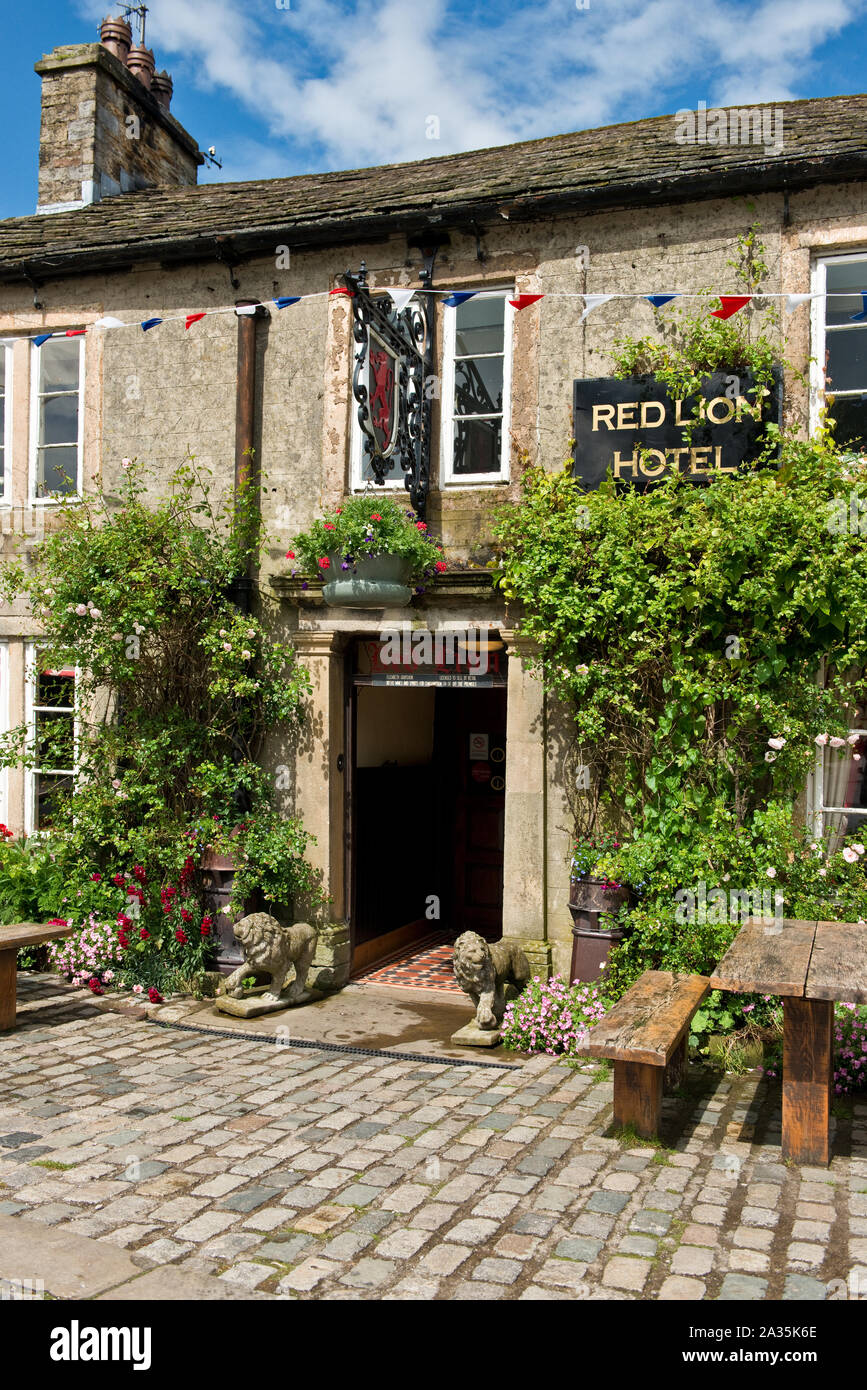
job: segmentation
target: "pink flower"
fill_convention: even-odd
[[[75,608],[75,612],[78,616],[82,617],[87,615],[88,610],[85,604],[79,603]]]
[[[823,733],[815,736],[814,742],[819,746],[827,745],[829,741],[829,737],[827,733]]]
[[[836,736],[830,738],[829,742],[831,747],[837,749],[845,746],[845,739]]]
[[[847,863],[856,863],[859,856],[853,848],[847,846],[842,851],[842,855]]]
[[[786,742],[785,738],[779,737],[773,737],[768,739],[768,746],[778,751],[782,749]]]
[[[777,870],[773,867],[768,867],[766,870],[766,875],[772,879],[776,877]]]

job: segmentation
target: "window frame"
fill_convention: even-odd
[[[9,504],[11,497],[11,474],[13,429],[12,425],[13,401],[14,342],[0,340],[0,351],[3,355],[4,369],[3,399],[4,403],[3,452],[3,471],[0,480],[0,506]]]
[[[30,506],[61,505],[82,497],[84,428],[85,356],[86,334],[66,340],[76,343],[79,353],[79,372],[77,392],[78,406],[77,468],[76,485],[75,489],[58,497],[37,495],[39,456],[39,403],[41,394],[58,394],[40,392],[40,360],[39,355],[47,344],[37,345],[31,342],[30,369],[30,397],[28,497]]]
[[[38,676],[37,664],[39,645],[34,642],[28,642],[25,651],[25,718],[27,730],[27,741],[29,749],[35,751],[36,741],[36,714],[44,710],[53,711],[71,712],[73,721],[73,767],[69,769],[41,769],[35,766],[28,766],[25,770],[25,805],[24,809],[25,835],[30,836],[42,834],[37,825],[37,808],[36,779],[41,773],[71,776],[74,780],[79,776],[78,758],[80,726],[77,698],[79,678],[79,667],[73,667],[73,706],[41,706],[36,703]]]
[[[812,833],[818,838],[824,836],[828,828],[825,822],[825,816],[837,814],[863,816],[865,823],[865,833],[867,833],[867,808],[826,805],[824,797],[824,770],[827,745],[817,746],[814,768],[810,775],[809,800],[809,822],[812,828]],[[856,735],[867,739],[867,727],[852,727],[848,732],[847,738]]]
[[[835,325],[829,330],[827,324],[827,265],[851,262],[863,262],[865,269],[865,290],[867,290],[867,246],[861,250],[817,255],[812,268],[811,291],[814,296],[811,307],[811,333],[813,350],[810,361],[810,433],[815,434],[820,426],[820,414],[826,403],[827,393],[836,398],[862,398],[867,392],[867,382],[863,390],[835,391],[832,384],[831,391],[826,393],[825,368],[828,332],[851,331],[867,332],[867,325]]]
[[[516,295],[514,287],[490,287],[473,298],[502,298],[504,302],[504,332],[503,353],[463,354],[459,357],[455,353],[458,309],[445,308],[443,331],[442,384],[440,406],[440,474],[442,487],[454,488],[501,484],[509,481],[511,450],[510,446],[512,367],[515,310],[509,301]],[[498,357],[503,356],[503,408],[499,415],[502,422],[500,468],[495,472],[454,475],[455,420],[462,418],[455,415],[454,404],[456,362],[460,360]],[[498,414],[491,414],[472,418],[496,419]]]

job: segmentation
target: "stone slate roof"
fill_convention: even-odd
[[[759,144],[676,144],[674,115],[421,161],[356,170],[260,181],[152,189],[123,194],[76,211],[0,221],[0,280],[17,280],[113,269],[148,260],[168,264],[221,256],[231,264],[286,242],[292,249],[372,238],[403,230],[411,236],[508,218],[519,221],[568,209],[581,211],[660,204],[734,194],[801,188],[828,182],[864,179],[867,169],[867,94],[783,103],[783,150],[776,154]]]

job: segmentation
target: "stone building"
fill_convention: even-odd
[[[568,722],[528,672],[516,621],[491,586],[490,514],[518,497],[523,459],[558,468],[571,453],[573,381],[609,375],[617,336],[653,331],[653,309],[642,296],[668,290],[733,289],[730,263],[737,236],[758,220],[769,259],[768,291],[851,290],[828,317],[821,297],[788,317],[788,355],[807,375],[784,382],[786,416],[807,431],[821,406],[822,366],[829,353],[848,438],[867,434],[867,327],[848,323],[867,286],[867,96],[823,99],[776,107],[783,138],[765,141],[761,107],[725,143],[673,116],[401,165],[249,183],[197,186],[198,146],[169,113],[170,81],[112,20],[99,44],[59,49],[36,65],[44,83],[38,212],[0,223],[0,362],[4,409],[2,529],[23,524],[34,542],[51,523],[62,473],[84,492],[99,478],[110,491],[126,455],[170,471],[191,450],[227,491],[250,443],[262,469],[261,512],[270,540],[258,583],[278,600],[278,629],[313,674],[312,714],[299,749],[270,748],[269,763],[290,768],[282,796],[318,839],[312,852],[331,900],[317,958],[343,983],[351,970],[442,928],[520,937],[537,971],[569,968],[569,849],[574,817]],[[365,262],[372,295],[397,287],[488,291],[454,309],[435,296],[428,519],[454,565],[406,610],[363,611],[325,606],[317,587],[291,579],[284,551],[296,532],[352,492],[369,488],[352,397],[352,305],[337,289]],[[381,630],[406,622],[438,634],[485,630],[491,665],[483,682],[456,661],[410,685],[373,679]],[[31,614],[0,610],[0,716],[6,725],[38,718],[39,692],[27,670],[40,629]],[[0,816],[16,832],[37,830],[46,771],[6,774]],[[611,300],[583,317],[581,294],[635,295]],[[26,336],[83,328],[89,332],[37,345]],[[458,391],[472,379],[485,383],[486,403]],[[518,313],[508,301],[520,295],[546,296]],[[107,315],[131,327],[102,332],[92,326]],[[185,315],[223,308],[186,330]],[[62,399],[49,425],[45,398]],[[384,484],[406,496],[400,475]]]

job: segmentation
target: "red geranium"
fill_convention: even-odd
[[[427,531],[427,524],[421,521],[416,522],[416,529],[423,531]]]
[[[102,876],[98,873],[93,873],[91,876],[91,881],[96,882],[100,882]]]
[[[95,976],[88,981],[88,986],[95,995],[102,995],[104,992],[103,988],[98,978]]]
[[[146,940],[150,938],[150,934],[146,928],[142,927],[139,932],[139,936],[141,940]]]
[[[148,989],[148,998],[151,1003],[159,1003],[163,1002],[163,998],[157,989],[153,986]]]
[[[122,873],[118,873],[113,876],[112,882],[119,887],[124,886],[125,881],[125,877]]]
[[[69,925],[66,919],[62,919],[58,917],[50,919],[48,925],[57,925],[65,927]]]
[[[133,869],[133,874],[139,882],[143,884],[146,880],[146,872],[143,866],[137,864]]]
[[[447,566],[446,562],[442,561],[438,561],[435,565],[436,572],[443,572],[447,570]]]
[[[380,513],[371,514],[371,521],[381,521],[382,517]]]
[[[324,523],[324,529],[328,531],[332,531],[336,529],[333,523]]]
[[[318,564],[321,569],[326,569],[330,568],[330,559],[327,557],[322,557],[318,559]]]
[[[285,558],[294,559],[296,553],[290,550],[286,552]]]

